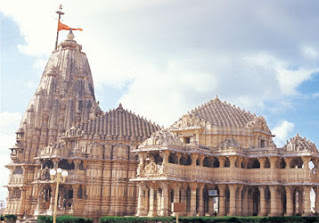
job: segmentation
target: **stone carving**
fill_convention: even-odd
[[[228,138],[222,143],[221,143],[220,147],[224,149],[231,148],[240,148],[240,146],[236,140],[235,140],[231,137],[229,138]]]
[[[255,130],[263,131],[269,133],[271,133],[270,129],[269,129],[265,120],[264,117],[260,116],[259,117],[255,117],[253,120],[248,123],[247,124],[246,126]]]
[[[292,152],[301,152],[305,151],[310,152],[317,153],[317,149],[314,143],[313,143],[305,138],[300,137],[298,133],[295,137],[291,138],[289,142],[287,140],[287,144],[284,146],[284,150]]]
[[[157,145],[166,146],[170,145],[175,146],[182,146],[183,144],[179,138],[174,134],[168,130],[167,129],[165,130],[161,130],[153,134],[152,136],[142,143],[142,146],[151,145]]]
[[[155,163],[154,158],[155,157],[150,157],[150,161],[145,167],[145,174],[157,174],[158,172],[157,164]]]

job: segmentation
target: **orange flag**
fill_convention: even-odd
[[[77,30],[82,31],[84,30],[80,28],[72,28],[60,22],[60,21],[59,19],[58,26],[58,31],[65,30],[71,30],[69,29],[73,30]]]

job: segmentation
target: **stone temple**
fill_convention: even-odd
[[[51,215],[53,211],[56,184],[50,178],[49,170],[60,168],[68,171],[69,175],[59,188],[58,205],[58,215],[72,215],[96,218],[107,215],[167,216],[176,214],[171,206],[175,202],[184,204],[185,210],[181,215],[194,216],[230,215],[247,216],[272,216],[311,215],[310,191],[314,190],[315,198],[315,211],[319,211],[319,154],[315,144],[297,134],[282,148],[277,148],[272,139],[274,135],[270,131],[264,118],[248,112],[216,98],[196,108],[184,115],[169,127],[165,129],[126,109],[121,104],[115,109],[103,113],[95,98],[93,81],[86,54],[82,52],[82,46],[77,43],[71,31],[66,39],[52,54],[45,68],[39,85],[27,109],[16,134],[16,143],[11,149],[11,163],[5,166],[10,169],[6,214],[17,214],[20,221],[29,221],[40,215]]]

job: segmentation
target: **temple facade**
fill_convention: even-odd
[[[176,214],[172,208],[173,203],[180,203],[185,207],[181,215],[194,216],[231,215],[258,216],[311,215],[310,192],[313,188],[316,199],[314,211],[319,211],[318,187],[319,183],[319,156],[316,146],[308,140],[297,135],[282,148],[277,148],[273,141],[273,136],[264,118],[231,105],[216,98],[190,111],[169,127],[164,128],[123,108],[121,104],[115,109],[103,112],[95,98],[93,80],[87,58],[80,45],[75,40],[71,31],[66,39],[52,54],[47,64],[36,92],[27,108],[16,135],[16,143],[11,149],[11,163],[5,166],[10,169],[6,214],[16,214],[21,222],[33,221],[38,215],[52,215],[57,184],[50,177],[49,170],[59,168],[69,171],[66,181],[60,185],[58,196],[58,215],[72,215],[96,218],[107,215],[168,216]]]

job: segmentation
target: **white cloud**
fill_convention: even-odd
[[[307,58],[312,59],[317,59],[319,55],[318,52],[319,51],[311,46],[302,46],[301,49],[302,54]]]
[[[294,123],[292,123],[286,120],[282,120],[277,126],[273,128],[272,133],[275,134],[276,138],[275,136],[274,141],[278,147],[283,147],[288,139],[289,135],[293,132],[294,128]]]
[[[319,98],[319,92],[315,92],[317,93],[313,93],[312,96],[314,98]]]

